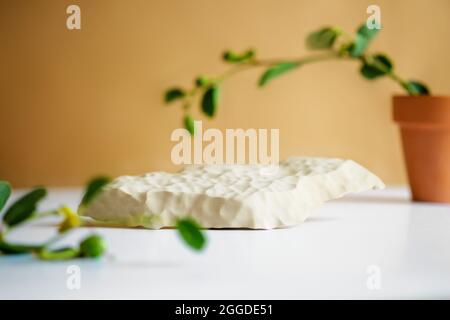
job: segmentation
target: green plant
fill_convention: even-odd
[[[176,221],[176,226],[179,231],[180,236],[189,246],[195,250],[200,250],[204,247],[206,240],[200,229],[200,227],[194,219],[190,218],[186,218],[184,219],[180,219]]]
[[[216,77],[200,76],[195,79],[193,87],[189,89],[177,88],[172,88],[166,91],[164,98],[166,104],[176,101],[180,101],[185,113],[183,121],[185,127],[192,135],[194,132],[193,119],[189,112],[194,100],[200,98],[201,111],[208,117],[212,117],[216,114],[220,92],[221,83],[228,78],[236,74],[253,68],[262,67],[267,68],[259,78],[258,85],[263,87],[278,77],[307,64],[333,59],[357,61],[360,65],[360,72],[363,77],[369,80],[373,80],[385,76],[390,78],[396,82],[410,95],[426,95],[430,93],[426,85],[418,81],[403,79],[394,72],[394,67],[390,58],[385,53],[368,53],[367,49],[370,43],[379,31],[378,29],[370,29],[364,24],[357,31],[353,38],[338,27],[326,27],[312,33],[306,38],[306,45],[310,49],[321,53],[294,59],[261,59],[257,58],[255,50],[250,49],[242,53],[228,51],[224,53],[223,60],[233,66],[229,69]]]
[[[2,223],[0,226],[0,255],[20,254],[29,253],[33,254],[38,258],[44,260],[64,260],[76,258],[94,258],[102,256],[106,252],[107,246],[105,241],[99,234],[92,234],[84,238],[78,246],[53,249],[54,245],[67,235],[69,231],[73,230],[82,226],[83,222],[80,218],[80,214],[102,190],[104,186],[110,182],[110,179],[106,177],[98,177],[93,179],[88,183],[77,212],[64,205],[54,210],[43,212],[38,212],[37,207],[40,201],[46,197],[47,193],[46,189],[42,187],[38,187],[27,193],[16,201],[7,209],[2,218]],[[40,244],[22,244],[12,243],[6,239],[7,234],[11,231],[27,222],[40,218],[55,215],[64,217],[57,227],[57,235]],[[206,241],[205,237],[197,223],[189,218],[183,218],[176,221],[177,228],[182,240],[190,247],[195,250],[200,250],[204,248]],[[0,181],[0,213],[6,204],[11,194],[11,187],[9,183],[5,181]]]

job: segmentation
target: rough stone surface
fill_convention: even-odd
[[[122,176],[111,182],[86,210],[83,214],[98,221],[127,226],[142,226],[148,228],[172,227],[177,217],[192,216],[205,228],[238,228],[269,229],[296,225],[304,221],[315,209],[328,200],[338,198],[348,193],[380,188],[384,187],[383,182],[368,170],[351,160],[320,158],[293,157],[284,161],[274,170],[261,165],[215,165],[191,166],[178,173],[153,172],[139,176]]]

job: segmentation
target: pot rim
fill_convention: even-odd
[[[435,94],[429,95],[421,95],[415,96],[404,94],[395,94],[391,96],[396,99],[450,99],[450,95],[433,95]]]
[[[419,96],[395,95],[392,100],[393,104],[393,119],[403,127],[415,127],[439,129],[450,130],[450,96]]]

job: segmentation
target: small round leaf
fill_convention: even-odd
[[[354,42],[351,47],[350,51],[350,55],[354,57],[358,57],[362,55],[370,43],[372,39],[376,36],[379,31],[379,29],[369,29],[365,23],[357,29],[357,32],[356,37]]]
[[[80,247],[80,254],[85,257],[98,257],[102,255],[106,250],[106,244],[103,238],[99,235],[91,235],[86,238],[81,242]]]
[[[195,250],[201,250],[205,246],[206,240],[201,230],[199,225],[191,218],[184,218],[178,220],[176,224],[179,234],[188,246]]]
[[[194,120],[190,115],[186,115],[183,120],[184,126],[189,132],[192,135],[194,135],[195,131],[195,124]]]
[[[9,183],[5,181],[0,181],[0,213],[10,196],[11,192],[11,187]]]
[[[378,54],[371,57],[370,61],[366,61],[362,66],[360,71],[363,76],[367,79],[371,80],[387,74],[391,72],[393,67],[392,63],[387,56],[382,54]]]
[[[32,216],[36,209],[38,202],[44,198],[47,193],[46,189],[39,187],[26,194],[11,205],[3,217],[4,223],[10,226],[14,226],[26,220]]]
[[[338,29],[328,27],[312,33],[307,37],[306,42],[307,47],[311,49],[328,49],[332,47],[339,34],[339,33]]]
[[[109,177],[104,176],[101,176],[94,178],[88,182],[86,189],[81,201],[81,205],[79,206],[85,207],[100,193],[104,186],[108,184],[111,180]]]
[[[263,74],[259,80],[259,86],[263,86],[267,84],[267,83],[281,75],[296,68],[300,66],[300,63],[296,62],[284,62],[275,65],[266,70]]]
[[[28,253],[42,249],[41,248],[41,246],[33,245],[13,244],[7,242],[0,239],[0,253],[3,254],[7,255],[18,254],[23,254]]]
[[[417,95],[429,95],[430,93],[430,91],[426,85],[418,81],[411,80],[406,82],[405,81],[404,87],[408,92],[409,94],[414,96]]]
[[[232,51],[226,51],[223,55],[224,62],[225,61],[231,63],[236,63],[248,61],[252,59],[255,55],[255,51],[251,49],[250,49],[245,52],[240,54]]]
[[[178,88],[173,88],[166,91],[164,98],[165,103],[169,103],[181,98],[185,96],[186,94],[182,89]]]
[[[201,105],[203,113],[209,117],[213,117],[215,115],[218,103],[219,97],[219,87],[217,86],[210,86],[205,92],[202,99]]]
[[[198,87],[204,87],[210,84],[210,79],[208,79],[208,77],[201,75],[203,76],[198,76],[195,80],[195,85]]]

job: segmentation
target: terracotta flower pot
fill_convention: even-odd
[[[413,200],[450,203],[450,97],[442,96],[393,96],[393,118],[400,125],[404,154]]]

